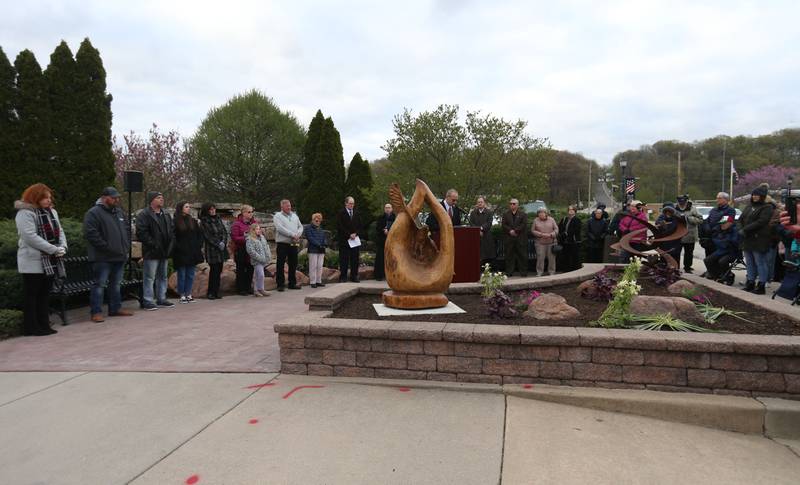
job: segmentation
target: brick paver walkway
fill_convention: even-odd
[[[43,337],[20,337],[0,342],[0,371],[144,371],[167,372],[274,372],[280,369],[277,335],[273,331],[273,324],[291,315],[308,310],[302,299],[318,290],[305,287],[300,291],[273,292],[270,298],[231,296],[216,301],[198,300],[194,303],[151,312],[140,311],[134,301],[124,305],[136,311],[135,316],[111,318],[100,324],[89,322],[88,308],[71,311],[70,326],[62,327],[57,316],[50,316],[59,334]]]

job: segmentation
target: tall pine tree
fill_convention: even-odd
[[[307,198],[308,190],[314,176],[314,170],[317,157],[317,152],[325,119],[321,111],[319,109],[309,125],[306,141],[304,148],[304,155],[302,171],[302,187],[305,191],[303,194],[302,200],[298,201],[298,211],[299,215],[303,221],[309,220],[312,213],[309,208],[312,202]]]
[[[345,196],[349,195],[354,198],[356,209],[360,211],[362,221],[365,231],[374,219],[375,214],[370,202],[371,191],[373,187],[373,181],[370,167],[368,162],[362,159],[361,155],[357,152],[354,156],[349,165],[347,171],[347,180],[345,186]]]
[[[51,170],[55,180],[54,185],[65,200],[59,201],[71,215],[78,215],[80,207],[75,207],[72,203],[75,196],[83,191],[82,182],[83,172],[86,168],[81,162],[80,144],[77,122],[78,107],[77,90],[77,68],[72,52],[63,40],[50,56],[50,63],[44,72],[47,85],[51,114],[52,160]]]
[[[0,217],[13,215],[13,202],[19,195],[19,191],[14,181],[16,177],[14,172],[22,167],[17,161],[18,151],[17,147],[18,143],[16,136],[17,122],[15,107],[16,91],[15,81],[16,77],[16,71],[1,47],[0,49],[0,171],[3,175],[0,179]]]
[[[335,220],[337,212],[343,207],[345,176],[340,136],[333,123],[332,119],[329,117],[324,120],[313,166],[312,179],[306,191],[305,203],[308,213],[321,212],[325,220],[325,226],[331,230],[335,229]]]
[[[76,55],[76,125],[78,133],[77,140],[79,152],[79,158],[73,161],[76,175],[76,183],[65,189],[64,197],[69,213],[76,216],[81,215],[90,208],[104,187],[113,184],[115,179],[114,156],[112,148],[112,117],[111,106],[112,96],[106,92],[106,73],[98,50],[94,48],[88,38],[81,43]]]
[[[50,158],[52,151],[50,129],[51,115],[47,85],[40,66],[32,52],[26,49],[19,53],[14,64],[17,74],[15,107],[18,119],[16,134],[18,151],[17,163],[9,175],[11,182],[18,192],[17,198],[27,186],[33,183],[42,182],[50,186],[53,190],[59,207],[63,205],[63,195],[55,184],[56,180]]]

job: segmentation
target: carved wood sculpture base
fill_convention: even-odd
[[[393,308],[415,310],[420,309],[445,307],[448,303],[448,299],[444,294],[438,293],[406,293],[389,290],[382,293],[382,300],[385,305]]]

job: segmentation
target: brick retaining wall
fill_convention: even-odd
[[[327,312],[309,312],[274,326],[279,336],[281,372],[288,374],[435,380],[502,384],[513,383],[540,383],[563,385],[779,397],[800,399],[800,337],[722,334],[701,334],[564,327],[547,327],[333,319]]]

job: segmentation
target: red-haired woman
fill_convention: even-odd
[[[15,202],[17,213],[15,220],[19,237],[17,259],[18,271],[23,276],[24,312],[23,334],[28,335],[35,335],[39,336],[57,333],[49,324],[48,294],[54,277],[65,277],[65,272],[62,257],[66,254],[67,248],[66,238],[53,205],[52,189],[40,182],[27,188],[23,193],[21,199]]]

